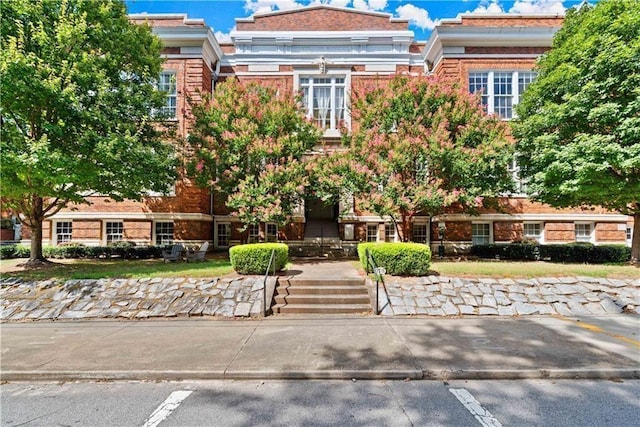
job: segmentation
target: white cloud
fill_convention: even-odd
[[[377,11],[385,9],[387,6],[387,0],[353,0],[353,8],[360,10],[367,11]]]
[[[245,0],[245,4],[244,9],[251,13],[261,13],[268,12],[276,10],[287,10],[300,8],[305,5],[298,3],[294,0]]]
[[[225,33],[221,31],[215,31],[214,35],[216,39],[219,43],[227,43],[231,42],[230,32],[235,31],[236,27],[234,26],[229,32]]]
[[[351,0],[329,0],[327,4],[338,7],[347,7],[351,2]]]
[[[500,4],[495,0],[489,1],[484,1],[479,4],[474,10],[467,13],[480,14],[500,14],[505,12]]]
[[[519,0],[514,3],[513,7],[509,9],[509,13],[530,14],[564,14],[566,10],[561,0]]]
[[[414,25],[422,29],[433,29],[440,21],[431,19],[429,15],[427,10],[415,6],[411,4],[408,4],[400,6],[395,10],[399,18],[409,20],[410,24]]]

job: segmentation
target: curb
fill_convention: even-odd
[[[574,369],[486,370],[357,370],[269,371],[249,371],[245,370],[229,371],[153,371],[149,370],[139,371],[4,371],[0,376],[0,382],[43,382],[66,381],[190,381],[209,380],[367,380],[435,380],[439,381],[456,380],[505,380],[550,379],[594,380],[609,379],[640,379],[640,369],[613,369]]]

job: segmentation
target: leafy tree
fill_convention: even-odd
[[[319,142],[320,132],[313,123],[306,119],[294,96],[281,94],[278,87],[253,83],[244,84],[234,79],[228,79],[217,86],[215,96],[205,96],[202,102],[193,106],[195,124],[188,140],[193,152],[188,169],[202,187],[211,187],[224,198],[227,206],[245,225],[260,222],[275,222],[281,224],[288,222],[297,206],[301,203],[308,182],[303,156]]]
[[[318,193],[336,195],[342,188],[354,194],[360,209],[391,218],[404,241],[410,240],[412,219],[419,214],[436,215],[453,206],[472,210],[484,205],[485,199],[512,188],[512,178],[508,172],[508,165],[512,155],[511,144],[505,136],[505,126],[499,119],[485,115],[479,103],[479,99],[458,86],[429,77],[397,76],[355,88],[352,103],[352,117],[356,123],[354,131],[343,138],[346,150],[319,159],[320,167],[316,168],[317,176],[314,180]]]
[[[4,207],[14,209],[32,231],[30,264],[42,260],[42,222],[71,203],[88,203],[88,195],[99,195],[116,199],[139,199],[146,190],[163,191],[175,180],[173,148],[161,140],[161,134],[149,117],[149,112],[163,104],[163,95],[155,90],[154,83],[161,69],[160,43],[147,26],[137,26],[128,21],[124,4],[112,1],[50,0],[43,1],[17,0],[2,4],[0,58],[2,198]]]
[[[568,11],[563,27],[555,35],[552,48],[538,63],[538,78],[528,89],[517,109],[519,117],[514,130],[522,175],[528,179],[530,189],[536,199],[557,207],[578,207],[601,206],[634,217],[635,224],[632,247],[632,260],[640,260],[640,2],[633,0],[604,0],[593,7],[588,5]]]

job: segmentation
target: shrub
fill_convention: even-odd
[[[629,262],[631,255],[631,249],[624,245],[594,245],[590,243],[580,243],[545,245],[537,245],[513,243],[514,244],[497,245],[493,244],[487,245],[474,245],[471,249],[471,253],[481,258],[495,258],[509,260],[546,260],[561,263],[590,263],[594,264],[611,263],[620,263]]]
[[[242,274],[264,274],[268,268],[271,252],[275,249],[275,265],[276,271],[280,271],[285,267],[288,260],[288,245],[281,243],[259,243],[253,244],[238,245],[231,247],[229,251],[231,264],[235,271]]]
[[[431,252],[428,245],[416,243],[362,243],[358,245],[358,255],[363,268],[367,269],[366,254],[366,249],[368,249],[376,265],[376,266],[385,268],[387,274],[396,275],[405,275],[418,276],[427,274],[429,270],[431,259]]]
[[[16,246],[14,245],[4,245],[0,246],[0,259],[4,259],[15,258],[15,254]]]

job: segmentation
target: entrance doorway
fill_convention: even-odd
[[[337,219],[339,215],[339,208],[337,203],[325,202],[315,197],[308,197],[305,201],[305,238],[339,238]]]

